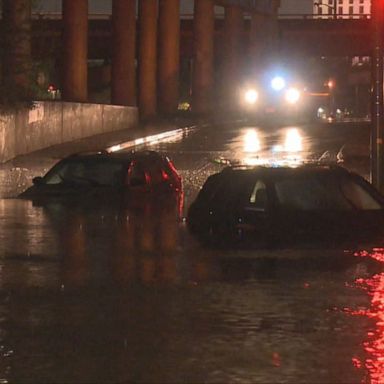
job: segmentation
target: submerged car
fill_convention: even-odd
[[[149,195],[156,198],[172,193],[178,195],[182,190],[182,180],[175,167],[169,158],[155,151],[138,151],[136,152],[113,153],[103,152],[76,154],[66,157],[53,166],[43,177],[34,177],[32,186],[18,196],[19,198],[30,199],[38,203],[43,203],[49,201],[59,201],[80,202],[87,205],[94,202],[114,205],[123,203],[132,200],[132,196],[138,199]]]
[[[204,241],[215,244],[255,245],[259,247],[283,247],[297,244],[308,247],[317,246],[321,244],[331,247],[341,247],[345,245],[380,237],[380,233],[384,235],[384,198],[372,185],[359,175],[337,166],[305,165],[296,168],[282,167],[227,167],[221,172],[213,175],[208,178],[188,211],[188,224],[190,231]]]

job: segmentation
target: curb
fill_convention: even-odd
[[[106,151],[110,153],[116,152],[127,149],[132,148],[143,145],[153,145],[161,142],[165,142],[175,140],[184,136],[194,131],[199,128],[205,125],[194,125],[192,126],[184,127],[155,134],[123,142],[106,148]]]

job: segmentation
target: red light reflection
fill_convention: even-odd
[[[368,278],[360,278],[355,281],[355,286],[367,292],[371,299],[371,304],[369,308],[352,311],[344,310],[355,316],[364,316],[375,321],[375,326],[371,331],[367,332],[367,336],[366,340],[363,344],[367,357],[363,360],[356,357],[352,358],[352,363],[357,369],[364,368],[368,371],[370,377],[363,381],[372,384],[384,383],[384,273],[380,273]],[[354,256],[361,257],[370,257],[379,261],[384,261],[384,248],[376,248],[371,251],[360,251],[355,253]]]
[[[384,248],[374,248],[370,251],[366,250],[361,250],[354,252],[353,256],[354,255],[356,257],[369,257],[378,261],[383,262],[384,262]]]

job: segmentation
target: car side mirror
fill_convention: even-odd
[[[33,184],[37,186],[44,184],[44,182],[43,177],[39,176],[35,177],[32,180]]]

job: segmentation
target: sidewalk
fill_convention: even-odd
[[[124,130],[102,134],[57,145],[17,157],[7,162],[0,165],[0,198],[10,198],[15,197],[29,186],[31,185],[33,177],[43,175],[59,160],[71,154],[86,151],[95,151],[109,148],[121,144],[131,145],[135,141],[143,141],[149,136],[161,133],[168,132],[171,134],[175,131],[196,125],[192,119],[184,118],[178,118],[170,120],[160,120],[143,125],[139,125],[136,129]]]

